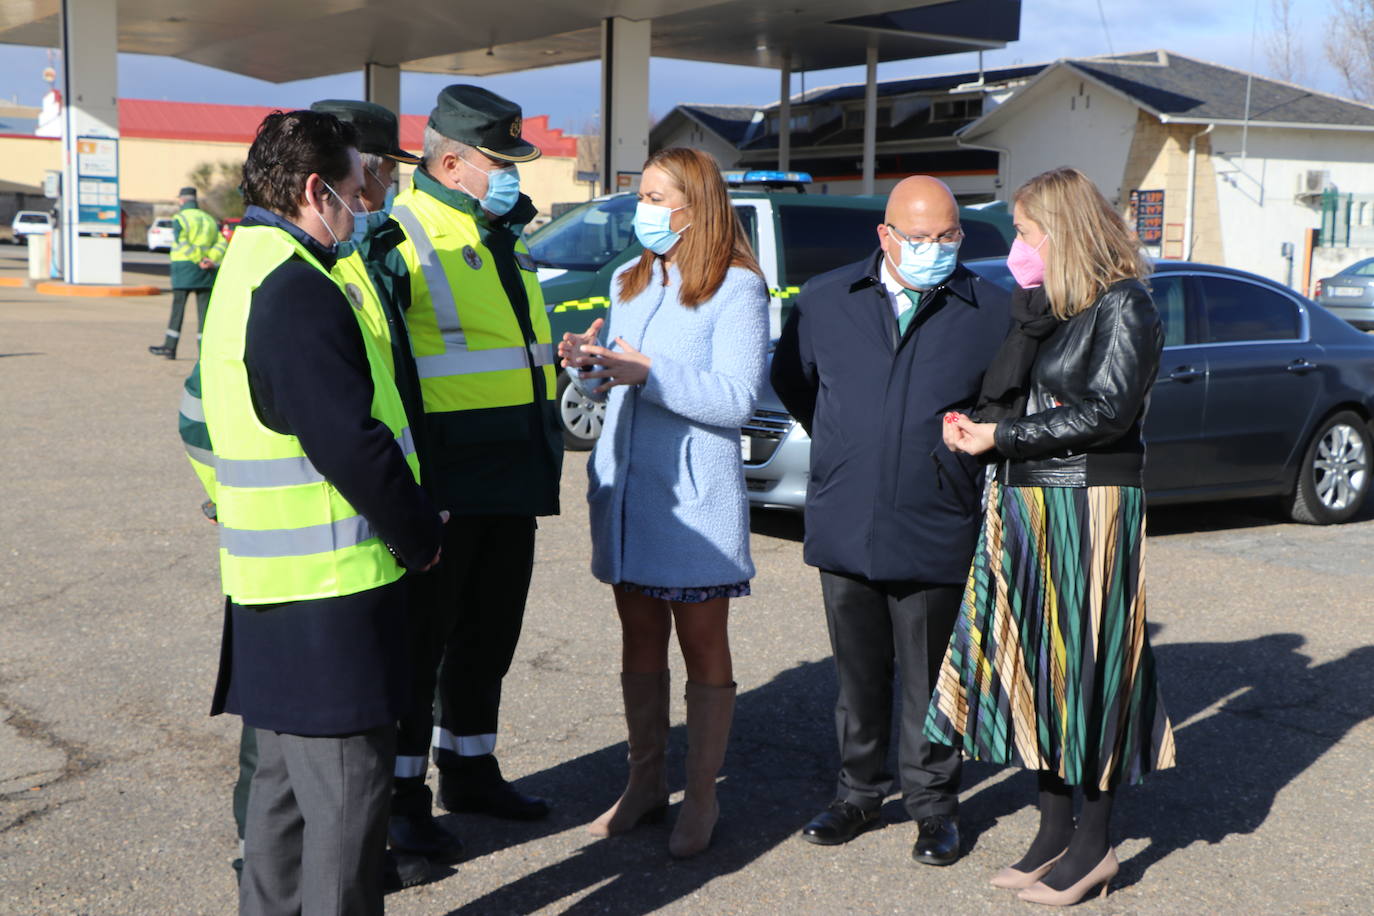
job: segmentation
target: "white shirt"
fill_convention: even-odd
[[[906,294],[906,288],[895,277],[886,253],[882,257],[882,265],[880,272],[883,285],[888,295],[889,303],[895,318],[914,304]]]

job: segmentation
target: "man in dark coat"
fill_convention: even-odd
[[[956,617],[979,528],[983,467],[941,445],[943,414],[974,405],[984,371],[1010,327],[1008,294],[956,262],[961,233],[957,202],[942,181],[916,175],[899,183],[890,196],[884,223],[876,228],[881,249],[862,261],[816,277],[803,287],[779,340],[771,371],[776,394],[812,437],[804,558],[818,568],[840,690],[835,713],[842,763],[834,802],[803,829],[803,838],[824,845],[842,844],[878,822],[880,806],[895,781],[888,765],[894,672],[899,671],[902,688],[899,746],[900,784],[905,805],[919,829],[912,856],[919,862],[946,866],[960,857],[957,811],[960,764],[957,750],[930,743],[922,734],[929,698]]]

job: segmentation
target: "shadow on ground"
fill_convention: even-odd
[[[1176,730],[1179,767],[1149,776],[1143,785],[1121,791],[1114,839],[1145,839],[1145,849],[1124,862],[1118,885],[1133,885],[1157,862],[1201,840],[1212,845],[1234,834],[1251,834],[1265,822],[1278,794],[1358,724],[1374,716],[1374,646],[1361,647],[1336,660],[1316,665],[1302,651],[1303,637],[1286,632],[1234,643],[1195,643],[1157,646],[1156,654],[1172,721],[1186,724]],[[665,852],[674,810],[665,824],[642,827],[627,835],[588,843],[579,852],[465,904],[451,913],[529,912],[562,903],[568,912],[639,916],[686,897],[717,877],[738,871],[783,842],[799,842],[794,834],[829,801],[837,765],[831,712],[835,694],[834,667],[826,660],[801,664],[740,695],[730,750],[719,791],[723,816],[710,852],[697,859],[676,863]],[[522,779],[522,788],[558,800],[553,818],[544,824],[526,825],[471,819],[456,821],[474,857],[588,823],[613,801],[623,784],[625,747],[622,742]],[[1035,801],[1035,777],[1026,771],[976,790],[999,770],[974,762],[965,767],[966,800],[960,810],[966,849],[973,849],[982,834]],[[669,763],[672,788],[681,788],[685,731],[679,726],[671,738]],[[890,801],[883,810],[889,827],[907,819],[899,801]],[[1193,722],[1198,713],[1219,702],[1221,708]]]
[[[1147,776],[1143,784],[1121,790],[1113,832],[1114,840],[1145,839],[1146,848],[1123,862],[1117,886],[1134,885],[1156,862],[1199,841],[1215,845],[1229,836],[1251,834],[1265,822],[1278,794],[1359,724],[1374,717],[1374,646],[1358,647],[1339,659],[1316,665],[1300,651],[1305,641],[1299,634],[1281,633],[1233,643],[1160,644],[1155,650],[1167,706],[1176,730],[1178,767]],[[978,833],[1033,801],[1036,781],[1026,772],[976,793],[961,806]],[[1217,711],[1190,722],[1201,711],[1222,702]]]

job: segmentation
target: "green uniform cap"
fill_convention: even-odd
[[[361,100],[342,100],[333,99],[319,101],[311,105],[312,111],[333,115],[343,122],[351,124],[356,133],[358,152],[379,155],[407,164],[417,164],[421,161],[420,157],[401,149],[399,145],[399,126],[397,116],[381,105]]]
[[[539,158],[541,151],[522,137],[522,110],[517,104],[478,86],[459,84],[446,87],[438,95],[436,105],[429,117],[428,125],[443,136],[474,147],[490,157],[512,162],[526,162]]]

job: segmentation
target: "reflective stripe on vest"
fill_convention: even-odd
[[[180,414],[190,420],[196,422],[204,423],[205,419],[201,398],[196,397],[184,388],[180,408]]]
[[[207,258],[213,258],[219,254],[224,240],[213,217],[204,211],[196,208],[188,208],[178,212],[174,218],[180,229],[175,245],[169,254],[169,260],[198,262]]]
[[[318,525],[283,529],[255,530],[230,528],[224,525],[219,526],[220,546],[232,556],[244,558],[271,558],[296,557],[327,553],[343,548],[353,547],[378,536],[371,525],[361,514],[352,517]]]
[[[437,326],[444,344],[445,353],[416,357],[418,376],[428,378],[542,367],[554,364],[552,343],[531,343],[527,346],[469,350],[449,281],[429,235],[409,207],[401,204],[393,206],[392,215],[402,226],[413,245],[429,292]]]
[[[314,466],[307,456],[301,456],[254,460],[216,458],[213,465],[219,482],[225,486],[261,488],[296,486],[323,482],[325,478]],[[410,429],[407,425],[395,438],[403,453],[408,456],[415,454],[415,447]]]

